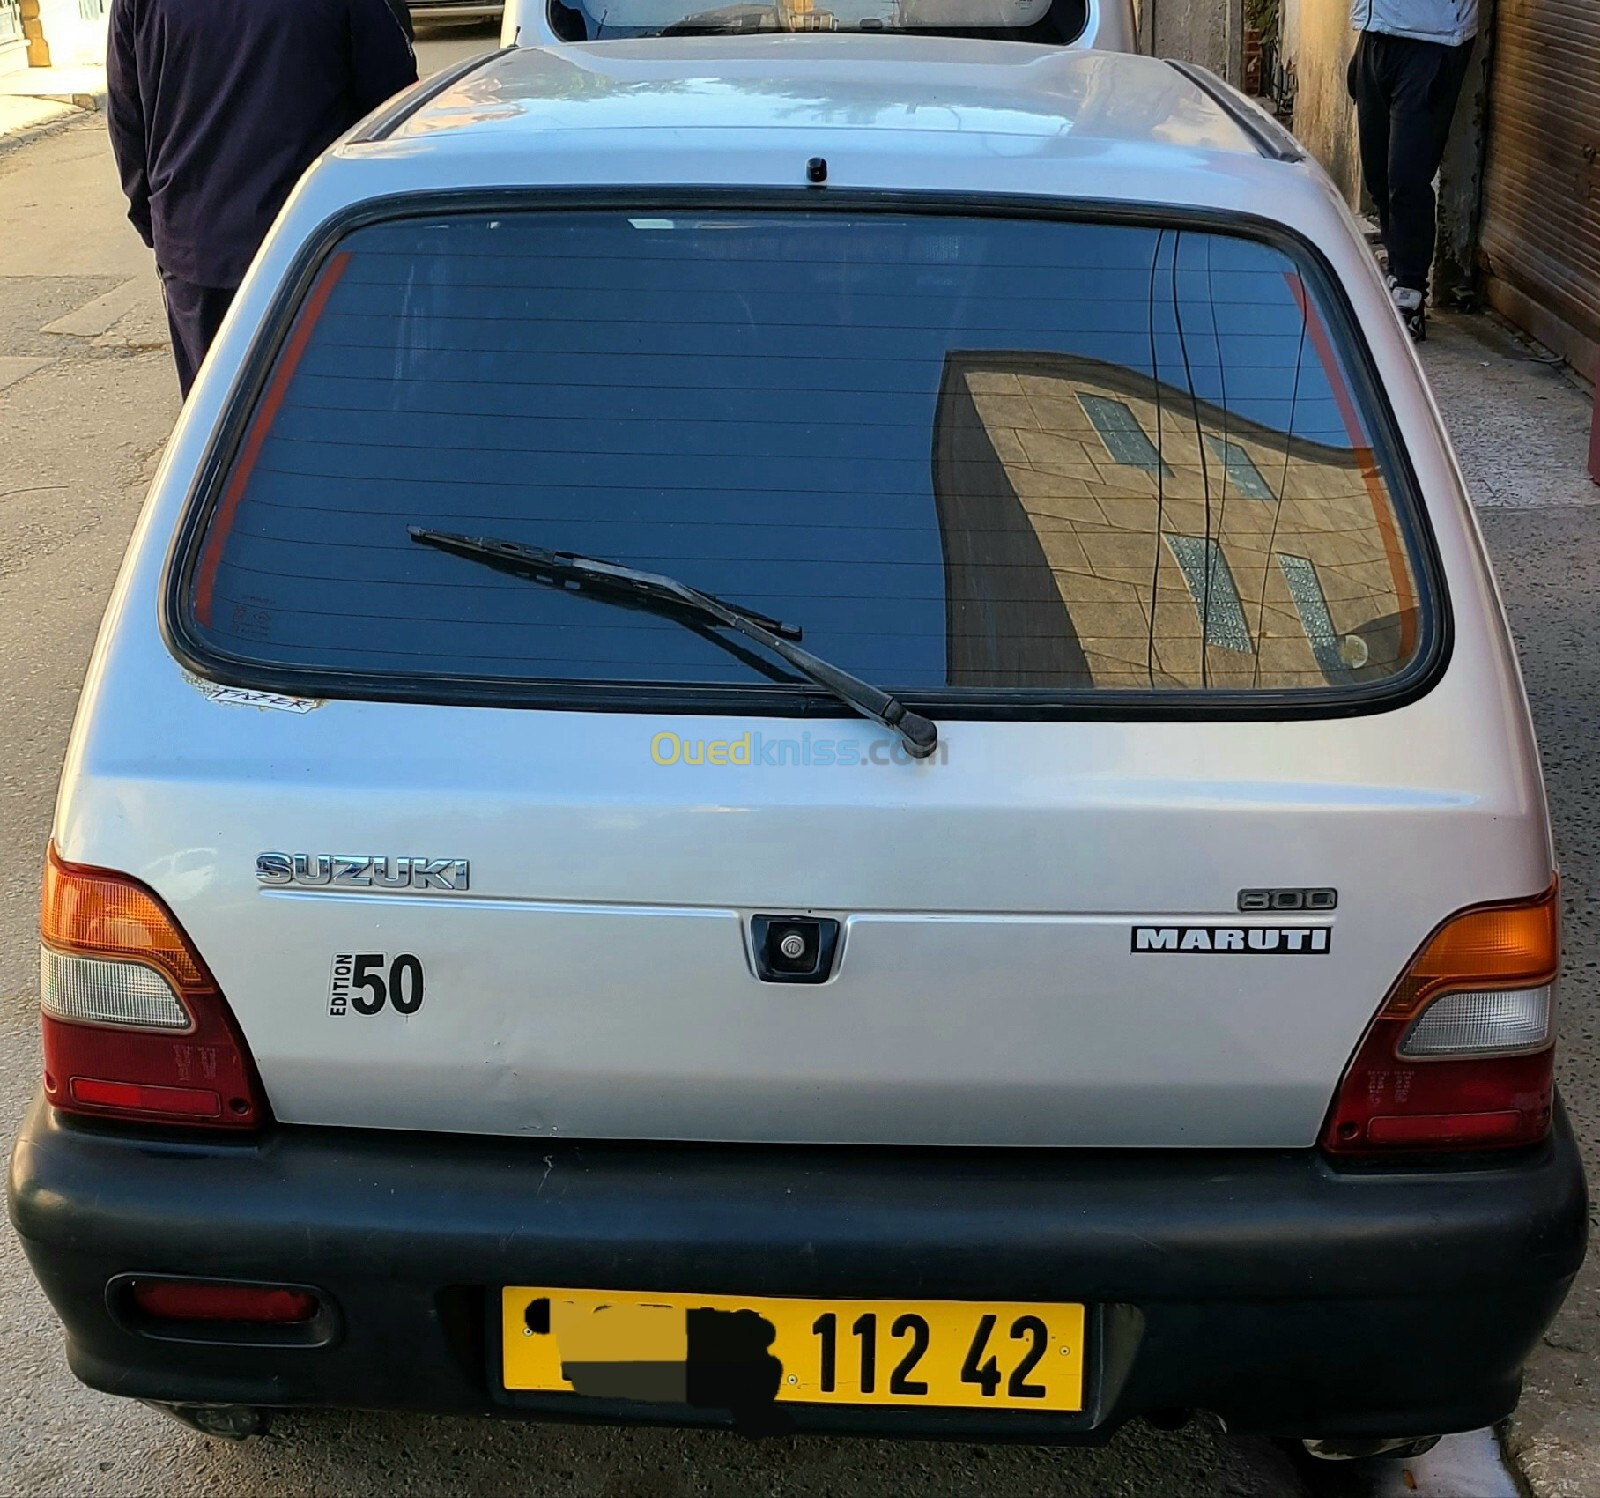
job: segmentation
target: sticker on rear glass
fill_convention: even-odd
[[[1134,926],[1131,931],[1131,950],[1135,953],[1216,953],[1250,955],[1326,955],[1331,949],[1331,929],[1325,926],[1263,927],[1191,926]]]
[[[387,1006],[404,1016],[415,1014],[422,1007],[425,992],[424,971],[420,959],[412,954],[401,954],[392,958],[385,954],[346,953],[335,955],[332,966],[329,1007],[330,1017],[342,1017],[350,1013],[371,1017],[378,1014]]]

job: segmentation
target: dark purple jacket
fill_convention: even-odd
[[[359,119],[418,77],[413,52],[388,0],[113,0],[108,51],[108,125],[132,220],[165,273],[202,286],[236,288],[293,186],[314,158]]]

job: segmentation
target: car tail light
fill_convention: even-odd
[[[41,925],[41,1010],[47,1099],[60,1110],[92,1116],[232,1129],[256,1128],[269,1116],[251,1057],[214,979],[168,909],[150,890],[125,874],[65,863],[52,846],[47,857]]]
[[[1408,966],[1363,1038],[1336,1094],[1323,1138],[1323,1148],[1336,1155],[1375,1155],[1387,1152],[1513,1147],[1537,1142],[1548,1132],[1553,1102],[1554,1016],[1561,943],[1556,886],[1526,901],[1476,907],[1457,914],[1438,929]]]
[[[318,1297],[308,1291],[279,1286],[186,1280],[138,1279],[131,1284],[131,1295],[134,1305],[147,1316],[161,1320],[242,1323],[265,1325],[291,1325],[311,1321],[319,1311]]]

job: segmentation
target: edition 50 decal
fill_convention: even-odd
[[[1131,933],[1131,950],[1135,953],[1210,953],[1254,955],[1326,955],[1331,949],[1331,929],[1323,926],[1267,927],[1189,926],[1150,926],[1133,926]]]
[[[419,958],[412,954],[401,954],[392,958],[385,954],[363,953],[335,954],[332,966],[329,1007],[329,1016],[340,1017],[352,1011],[363,1016],[377,1015],[388,1005],[402,1015],[409,1016],[419,1011],[423,1004],[425,988],[423,967]]]

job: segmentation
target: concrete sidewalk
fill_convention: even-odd
[[[1491,315],[1434,314],[1429,324],[1429,338],[1421,347],[1422,360],[1469,482],[1474,503],[1481,508],[1559,507],[1600,504],[1600,487],[1587,478],[1587,455],[1594,405],[1567,368]]]
[[[79,115],[84,111],[76,105],[51,99],[7,96],[0,95],[0,145]]]
[[[103,108],[106,95],[106,68],[102,65],[31,67],[0,76],[0,97],[44,99],[76,104],[81,108]]]
[[[1540,744],[1562,871],[1565,968],[1561,998],[1560,1087],[1582,1147],[1591,1182],[1600,1182],[1600,819],[1594,810],[1600,803],[1600,651],[1600,489],[1586,475],[1592,403],[1569,376],[1489,317],[1442,316],[1432,325],[1422,358],[1462,462],[1518,642]],[[1505,1434],[1507,1451],[1535,1498],[1594,1498],[1600,1485],[1600,1252],[1584,1268],[1563,1311],[1530,1360],[1522,1403]]]
[[[0,77],[0,142],[39,130],[74,117],[86,110],[104,109],[106,94],[106,78],[104,66],[28,68]]]

